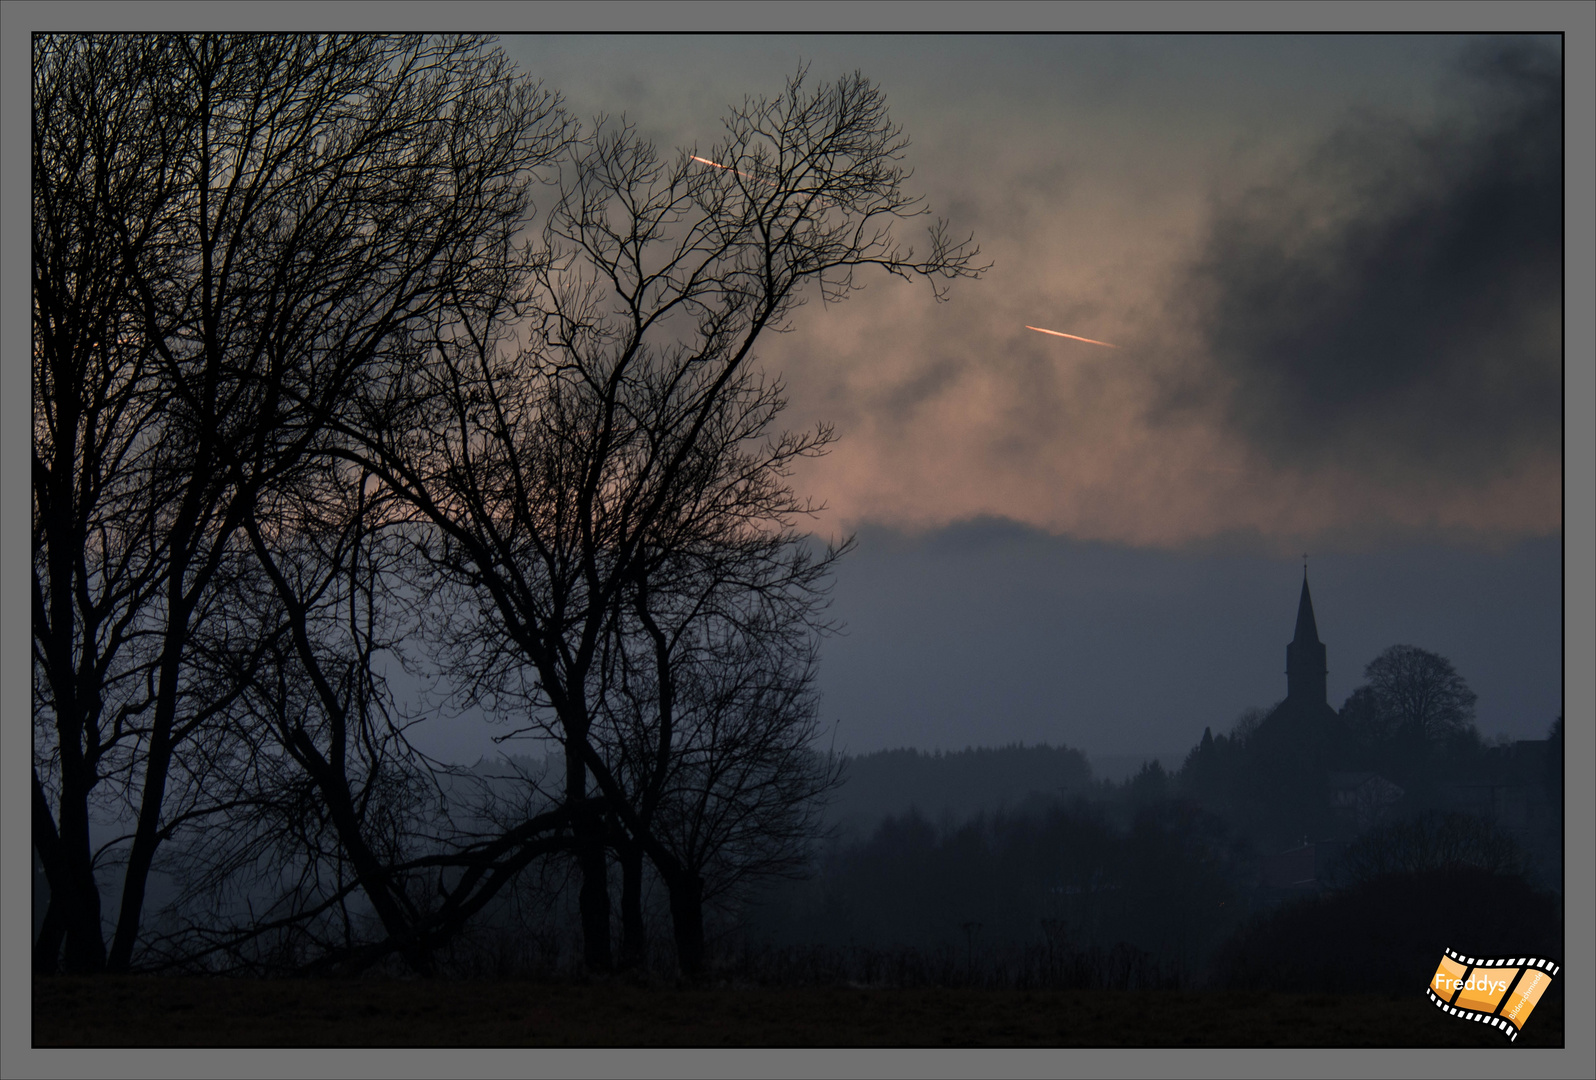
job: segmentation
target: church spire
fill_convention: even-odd
[[[1305,568],[1293,640],[1287,646],[1288,700],[1307,705],[1327,705],[1327,650],[1318,637],[1315,618]]]
[[[1299,601],[1299,606],[1295,625],[1294,644],[1319,644],[1314,613],[1307,578],[1305,570]]]

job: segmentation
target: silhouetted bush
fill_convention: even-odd
[[[1530,866],[1521,846],[1483,819],[1471,814],[1430,812],[1368,830],[1348,846],[1331,870],[1333,882],[1348,886],[1390,875],[1471,868],[1508,876],[1524,875]]]
[[[1557,896],[1535,890],[1524,877],[1464,865],[1445,868],[1381,875],[1337,891],[1295,901],[1253,919],[1224,944],[1214,960],[1213,983],[1224,988],[1308,992],[1419,992],[1433,973],[1445,947],[1480,955],[1525,954],[1558,958],[1562,952],[1562,910]]]

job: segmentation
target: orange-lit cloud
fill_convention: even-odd
[[[1504,279],[1468,257],[1460,216],[1415,216],[1452,177],[1494,176],[1463,150],[1498,145],[1449,112],[1440,89],[1456,75],[1457,42],[1302,39],[1259,44],[1251,39],[830,41],[740,40],[736,48],[681,38],[676,62],[651,69],[657,43],[637,40],[625,64],[594,62],[621,46],[612,40],[578,47],[526,38],[514,46],[536,56],[538,71],[589,107],[639,118],[664,149],[701,140],[729,100],[779,90],[781,69],[796,50],[814,61],[815,76],[859,68],[886,88],[893,118],[911,139],[906,188],[961,236],[969,229],[994,267],[982,280],[956,282],[948,304],[933,304],[925,288],[860,273],[866,290],[835,306],[811,293],[785,333],[761,338],[757,363],[786,382],[789,427],[832,422],[840,441],[792,478],[802,493],[830,506],[814,527],[832,533],[868,523],[927,530],[985,514],[1084,539],[1172,547],[1241,534],[1296,552],[1329,536],[1358,538],[1411,530],[1507,539],[1556,533],[1562,524],[1557,385],[1491,336],[1487,348],[1432,332],[1453,313],[1445,290],[1401,292],[1430,304],[1422,321],[1416,304],[1390,302],[1382,333],[1401,347],[1372,343],[1360,314],[1381,298],[1368,273],[1341,273],[1342,265],[1392,275],[1457,265],[1501,302],[1474,306],[1488,319],[1512,297],[1540,297],[1505,325],[1523,355],[1555,355],[1559,326],[1538,314],[1561,303],[1556,289],[1495,289]],[[1348,119],[1362,105],[1380,114],[1366,136],[1457,149],[1465,169],[1376,169],[1372,178],[1341,169]],[[1042,335],[1120,349],[1136,363],[1059,362],[1067,347]],[[1259,194],[1283,188],[1279,220],[1303,223],[1298,232],[1276,229]],[[1045,311],[1048,321],[1104,335],[1092,339],[1023,322]],[[1487,119],[1520,98],[1494,92],[1475,112]],[[1364,192],[1390,190],[1381,217],[1362,214]],[[1436,242],[1356,250],[1356,244],[1412,235]],[[901,221],[902,241],[924,245],[919,222]],[[1504,176],[1523,174],[1526,158],[1501,155]],[[694,163],[729,172],[733,166],[693,154]],[[1481,126],[1494,139],[1524,126]],[[1385,154],[1372,164],[1430,158]]]

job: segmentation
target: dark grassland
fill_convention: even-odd
[[[1090,991],[848,987],[648,986],[619,981],[574,983],[390,980],[248,980],[128,977],[35,979],[33,986],[33,1042],[36,1047],[316,1047],[355,1046],[749,1047],[1038,1046],[1089,1047],[1562,1047],[1563,1001],[1543,1000],[1515,1045],[1494,1030],[1442,1015],[1422,997],[1422,986],[1407,995],[1326,995],[1238,992]]]

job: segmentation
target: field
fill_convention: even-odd
[[[650,986],[621,981],[566,983],[460,981],[123,978],[45,978],[33,982],[33,1042],[36,1047],[353,1047],[367,1046],[552,1047],[1450,1047],[1509,1048],[1497,1031],[1442,1015],[1416,990],[1412,995],[1304,995],[1204,992],[1139,992],[716,986],[694,987]],[[1537,1009],[1516,1046],[1556,1047],[1563,1045],[1563,1001],[1547,1000]]]

